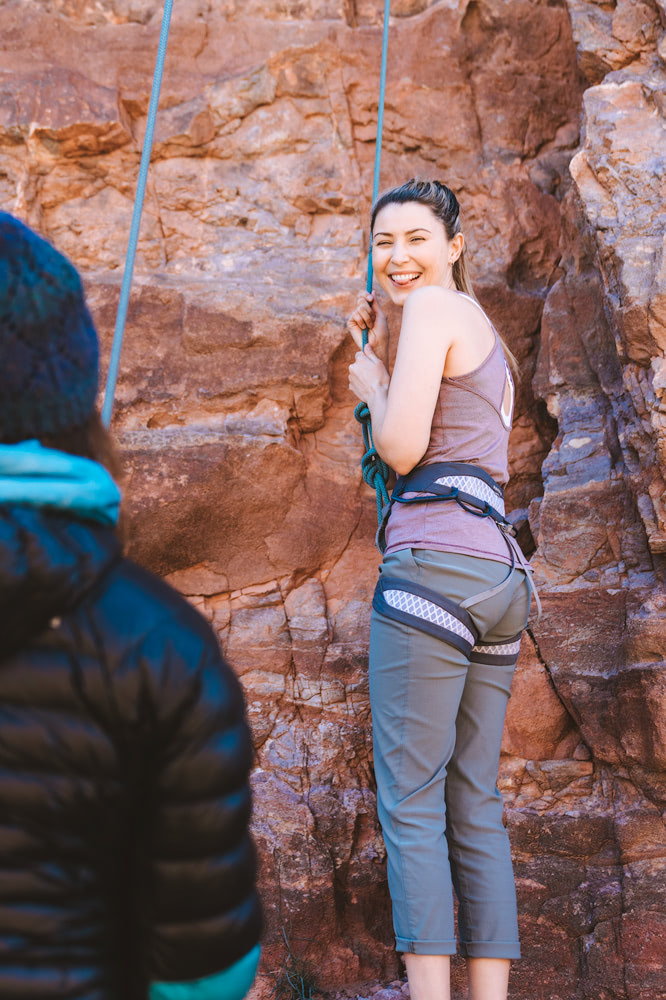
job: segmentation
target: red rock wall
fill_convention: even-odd
[[[267,912],[265,967],[257,992],[272,990],[289,939],[293,953],[309,958],[325,986],[391,978],[400,970],[392,946],[383,846],[375,818],[367,679],[368,608],[376,573],[373,499],[359,479],[360,442],[345,375],[351,352],[343,321],[363,277],[378,84],[381,0],[176,0],[114,423],[125,457],[133,555],[170,579],[209,617],[244,683],[256,738],[255,818]],[[525,957],[513,972],[513,994],[526,1000],[653,1000],[665,996],[662,965],[666,947],[666,802],[664,508],[666,348],[662,214],[664,174],[664,9],[654,0],[393,0],[382,186],[416,175],[445,178],[461,195],[479,295],[517,354],[522,373],[511,453],[510,507],[524,511],[522,538],[535,541],[544,608],[542,623],[525,638],[507,721],[501,777],[515,857]],[[78,263],[108,352],[128,231],[160,21],[158,0],[10,0],[0,7],[0,205],[35,225]]]
[[[558,279],[547,295],[534,389],[558,422],[558,433],[544,467],[544,496],[529,507],[546,614],[535,635],[538,651],[591,759],[586,766],[563,760],[551,803],[533,828],[518,791],[515,843],[517,851],[553,853],[567,889],[561,907],[547,899],[536,923],[549,911],[553,944],[559,939],[562,959],[573,944],[579,955],[578,995],[652,998],[665,996],[666,916],[666,775],[665,771],[666,635],[664,456],[663,356],[666,345],[663,252],[664,159],[666,139],[663,6],[631,0],[606,5],[575,0],[569,6],[584,84],[581,146],[569,165],[574,184],[563,200]]]

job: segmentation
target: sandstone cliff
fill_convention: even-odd
[[[363,278],[378,85],[381,0],[176,0],[114,421],[126,460],[133,555],[179,586],[210,620],[245,685],[256,740],[255,821],[268,917],[264,969],[256,994],[271,992],[289,940],[293,953],[308,958],[327,987],[396,976],[382,843],[375,815],[366,668],[369,604],[375,580],[374,501],[359,479],[360,442],[345,374],[352,354],[342,322]],[[416,174],[444,178],[461,196],[478,293],[520,360],[522,374],[511,448],[509,507],[521,512],[521,538],[535,550],[545,616],[525,638],[508,716],[501,776],[515,858],[525,958],[513,971],[513,995],[532,1000],[655,1000],[666,995],[662,966],[666,949],[666,592],[663,575],[666,546],[666,272],[663,223],[666,89],[666,7],[658,0],[395,0],[392,19],[382,185]],[[0,206],[26,219],[78,263],[108,352],[118,294],[161,16],[158,0],[5,0],[0,9]]]

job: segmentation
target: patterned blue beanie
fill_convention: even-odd
[[[86,306],[81,282],[75,267],[52,246],[11,215],[0,212],[0,441],[22,440],[60,433],[84,424],[94,411],[98,382],[98,342],[92,319]]]

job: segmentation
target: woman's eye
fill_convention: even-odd
[[[411,238],[411,242],[421,241],[425,240],[423,239],[425,238],[416,236]]]

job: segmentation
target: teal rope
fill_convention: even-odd
[[[101,419],[107,428],[110,424],[132,280],[147,178],[152,149],[155,123],[157,112],[169,31],[173,0],[165,0],[161,29],[154,75],[134,206],[116,321]]]
[[[365,482],[376,490],[378,521],[381,525],[383,508],[390,502],[387,486],[390,474],[390,469],[377,452],[373,443],[370,411],[366,402],[360,402],[356,407],[354,413],[355,418],[361,425],[364,442],[366,450],[361,462],[362,475]],[[383,30],[377,129],[374,170],[372,203],[376,203],[379,188],[386,80],[389,22],[390,0],[385,0]],[[368,257],[366,290],[371,293],[373,284],[372,246],[370,246]],[[364,349],[368,340],[367,327],[362,333],[362,342]]]

